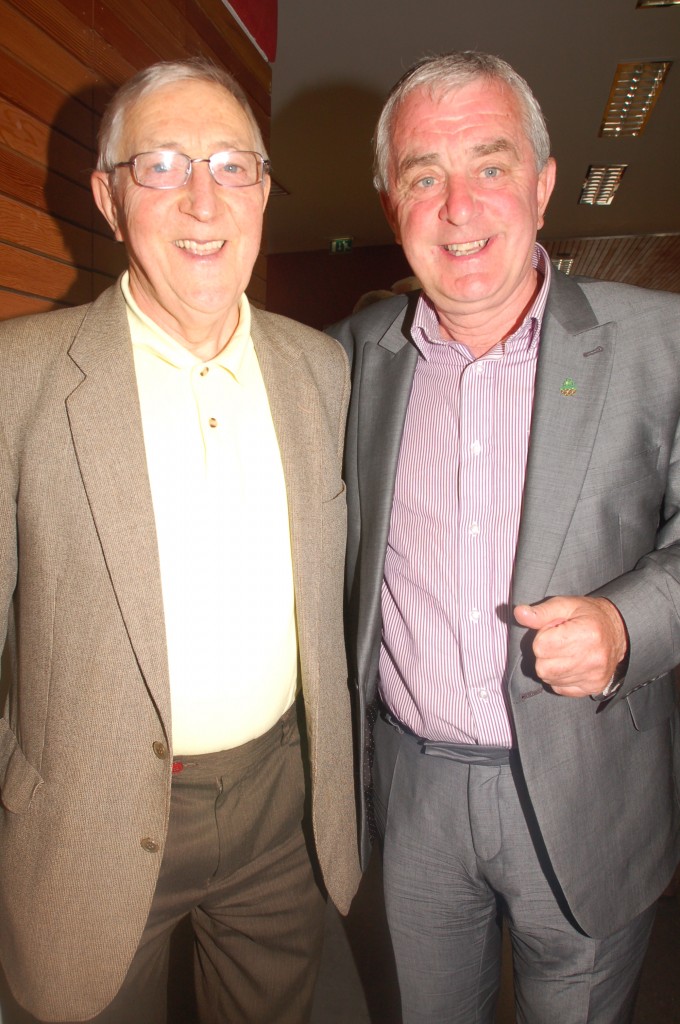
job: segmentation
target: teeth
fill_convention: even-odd
[[[446,245],[444,247],[447,251],[455,255],[466,255],[473,254],[483,249],[488,242],[488,238],[481,240],[466,243]]]
[[[192,240],[184,239],[179,239],[174,244],[179,248],[187,250],[194,254],[203,255],[218,251],[222,248],[225,243],[224,240],[218,240],[201,243]]]

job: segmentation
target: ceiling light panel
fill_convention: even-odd
[[[676,6],[680,5],[680,0],[638,0],[637,7],[640,8],[663,7]]]
[[[657,100],[672,62],[668,61],[656,61],[652,62],[635,62],[618,64],[600,129],[600,136],[612,137],[639,136],[646,126],[653,108]]]
[[[574,257],[567,254],[558,253],[556,256],[551,259],[552,264],[559,270],[569,275],[574,265]]]
[[[627,166],[626,164],[604,166],[590,165],[579,200],[580,204],[603,206],[611,204],[613,200]]]

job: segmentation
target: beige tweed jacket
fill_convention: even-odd
[[[156,884],[168,823],[172,763],[158,744],[172,750],[169,684],[157,547],[131,346],[121,291],[113,286],[91,305],[0,324],[0,600],[3,650],[3,716],[0,720],[0,958],[15,996],[34,1014],[44,1020],[87,1019],[105,1007],[119,988],[143,929]],[[289,505],[301,673],[310,754],[314,837],[325,884],[338,907],[346,912],[359,878],[349,704],[341,620],[346,510],[340,458],[349,386],[346,356],[335,341],[289,320],[253,310],[252,332],[280,445]]]

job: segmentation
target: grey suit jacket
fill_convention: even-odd
[[[0,728],[0,957],[16,997],[41,1019],[79,1019],[99,1012],[116,993],[141,935],[157,881],[168,823],[171,758],[157,755],[159,741],[172,749],[169,684],[158,557],[132,351],[122,293],[115,286],[90,306],[4,323],[0,328],[0,630],[5,645],[2,684],[8,696]],[[314,836],[325,883],[333,900],[346,911],[358,881],[350,712],[341,618],[346,509],[340,459],[348,392],[347,359],[338,344],[286,319],[253,310],[252,333],[279,441],[288,496],[301,673],[309,744]]]
[[[678,722],[670,670],[680,659],[680,307],[679,297],[597,282],[576,282],[555,272],[543,321],[521,524],[511,595],[511,603],[533,603],[555,594],[599,594],[609,597],[624,615],[630,638],[630,662],[623,689],[606,703],[558,697],[537,680],[528,631],[514,624],[509,635],[507,701],[536,828],[574,917],[588,935],[606,935],[654,902],[680,857]],[[347,577],[350,674],[358,691],[359,727],[364,734],[365,709],[375,698],[381,630],[380,593],[399,449],[417,356],[409,331],[417,298],[380,302],[330,330],[344,345],[353,363],[345,463],[349,515]],[[574,394],[563,394],[566,379],[574,381]]]

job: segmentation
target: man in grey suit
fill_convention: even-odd
[[[467,51],[422,60],[405,74],[387,99],[376,132],[376,184],[389,222],[423,288],[422,294],[380,302],[331,330],[351,353],[353,386],[346,445],[349,529],[347,578],[351,661],[367,766],[372,759],[371,801],[383,848],[385,896],[406,1024],[492,1022],[498,988],[502,918],[513,942],[517,1020],[534,1024],[621,1024],[631,1018],[636,983],[654,917],[654,904],[678,863],[680,814],[673,760],[678,724],[670,671],[680,656],[680,302],[677,297],[603,283],[570,280],[554,270],[536,238],[556,177],[544,120],[529,87],[503,60]],[[375,721],[372,750],[365,718]]]
[[[6,701],[0,725],[0,960],[15,997],[42,1021],[95,1020],[101,1024],[163,1024],[165,1013],[170,935],[179,919],[190,914],[194,934],[197,1003],[203,1024],[298,1024],[308,1018],[320,949],[325,905],[321,883],[345,913],[359,879],[351,731],[342,619],[346,505],[340,465],[350,373],[341,346],[318,332],[250,307],[244,293],[259,250],[270,177],[260,131],[239,85],[218,68],[200,61],[156,65],[140,73],[118,92],[102,122],[99,163],[91,182],[98,206],[128,253],[129,271],[91,305],[8,322],[0,328],[0,596]]]

